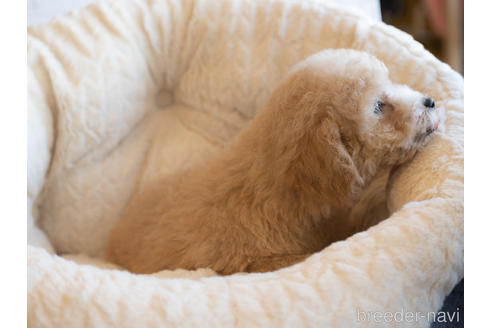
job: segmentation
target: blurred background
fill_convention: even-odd
[[[463,30],[464,26],[464,0],[380,0],[382,20],[386,23],[394,26],[412,35],[415,39],[421,43],[439,59],[447,63],[455,70],[463,74],[464,72],[463,50],[464,46]]]

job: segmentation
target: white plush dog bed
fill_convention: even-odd
[[[302,326],[335,327],[375,326],[429,326],[426,313],[440,309],[443,299],[463,276],[463,79],[406,34],[344,8],[318,1],[265,0],[261,1],[169,0],[103,1],[28,31],[28,223],[28,324],[33,327],[141,327],[146,326],[253,327]],[[385,62],[395,82],[404,83],[433,97],[446,111],[446,132],[439,135],[409,164],[395,172],[388,191],[388,207],[392,217],[365,231],[332,245],[302,263],[271,273],[219,277],[209,270],[164,272],[153,275],[137,275],[114,269],[112,265],[94,260],[102,255],[107,234],[132,192],[150,181],[203,160],[220,151],[255,114],[278,81],[294,63],[323,48],[353,48],[370,52]],[[386,321],[367,312],[394,313],[412,314],[414,320]],[[82,253],[91,258],[69,255]]]

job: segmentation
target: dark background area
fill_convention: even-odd
[[[464,25],[464,0],[380,0],[381,8],[382,18],[385,23],[392,25],[412,35],[415,39],[421,43],[439,59],[447,63],[454,69],[464,75],[464,53],[463,49],[464,41],[463,33]]]

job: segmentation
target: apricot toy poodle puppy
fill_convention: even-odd
[[[436,108],[433,100],[406,86],[394,84],[390,81],[386,66],[373,56],[363,52],[343,50],[326,50],[311,56],[294,66],[286,77],[274,91],[266,105],[225,151],[208,163],[164,179],[135,195],[129,203],[120,222],[112,229],[108,244],[108,259],[136,273],[150,273],[166,269],[194,269],[208,267],[223,275],[238,272],[265,272],[291,265],[324,248],[336,239],[337,227],[332,220],[336,214],[351,208],[359,199],[364,188],[379,171],[408,161],[427,141],[442,119],[442,111]]]

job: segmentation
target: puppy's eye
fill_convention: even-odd
[[[374,113],[377,114],[381,114],[385,105],[385,103],[381,101],[377,101],[374,107]]]

